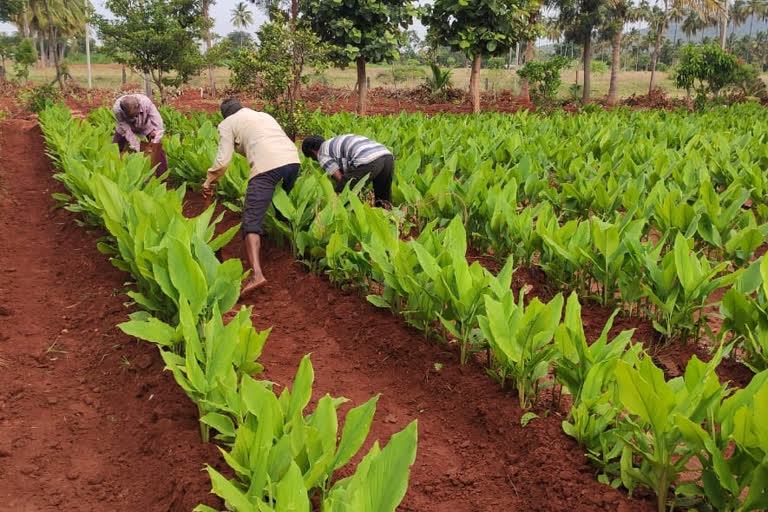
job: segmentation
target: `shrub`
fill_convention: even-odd
[[[38,113],[49,107],[54,105],[62,99],[59,91],[52,85],[41,85],[41,86],[24,90],[20,95],[20,98],[23,102],[26,109],[34,113]]]
[[[491,57],[487,59],[486,66],[489,69],[504,69],[505,65],[505,61],[504,57]]]
[[[532,101],[538,105],[545,105],[553,102],[562,83],[561,76],[561,70],[568,65],[569,61],[566,57],[558,56],[544,62],[536,61],[527,62],[517,73],[521,77],[528,80],[530,93]]]
[[[609,67],[607,63],[603,61],[599,60],[592,60],[590,63],[590,69],[591,73],[598,74],[603,74],[609,72]],[[658,65],[657,68],[658,70]]]
[[[24,39],[18,45],[14,54],[14,59],[15,63],[14,70],[17,79],[27,81],[29,74],[28,68],[37,61],[37,53],[33,41],[30,39]]]
[[[675,83],[678,88],[696,92],[698,104],[709,96],[718,96],[723,88],[735,84],[739,74],[738,72],[740,65],[736,57],[727,53],[721,49],[719,45],[713,43],[708,45],[700,46],[688,45],[682,48],[680,63],[676,70]]]
[[[431,63],[430,67],[432,75],[426,77],[424,85],[432,97],[438,99],[444,99],[447,95],[448,91],[452,88],[452,83],[451,79],[452,71],[449,69],[443,70],[435,63]]]

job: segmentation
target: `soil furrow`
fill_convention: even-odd
[[[0,504],[0,510],[29,511],[188,511],[201,501],[211,502],[207,475],[201,471],[203,463],[221,458],[214,447],[200,443],[196,418],[196,409],[164,370],[157,350],[147,343],[138,343],[123,334],[114,326],[128,317],[121,291],[127,276],[114,268],[95,248],[97,233],[89,234],[75,223],[75,215],[62,210],[52,210],[51,193],[64,191],[55,181],[36,122],[15,120],[0,124]]]

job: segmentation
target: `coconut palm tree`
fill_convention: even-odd
[[[245,31],[248,27],[254,23],[253,13],[249,9],[245,2],[239,2],[231,12],[231,16],[230,20],[234,27],[240,30],[241,32]],[[242,38],[242,32],[240,45],[242,47],[243,43]]]
[[[681,28],[686,37],[686,41],[690,44],[691,36],[695,35],[701,30],[706,27],[702,18],[695,11],[689,10],[685,18],[682,23]]]
[[[738,26],[740,26],[744,24],[749,16],[747,5],[747,2],[744,0],[736,0],[733,5],[731,11],[731,17],[732,27],[731,36],[735,36],[735,32]]]
[[[750,22],[749,27],[749,37],[752,38],[753,23],[754,19],[760,16],[764,15],[768,16],[768,13],[765,12],[768,11],[768,2],[765,0],[746,0],[744,9],[745,11],[745,16],[749,18]]]
[[[529,27],[534,27],[539,21],[539,19],[543,2],[537,1],[535,6],[531,11],[528,18],[528,23]],[[529,82],[527,78],[523,78],[521,82],[520,99],[522,101],[530,101],[529,86]],[[524,57],[526,63],[530,62],[533,58],[535,39],[527,40],[526,42]]]
[[[702,18],[713,12],[725,12],[727,20],[727,8],[722,5],[716,0],[663,0],[663,9],[661,9],[657,19],[652,21],[657,21],[654,49],[651,58],[651,74],[649,88],[649,93],[653,90],[655,83],[655,72],[662,42],[669,18],[671,12],[674,8],[681,9],[689,8],[697,12]],[[723,4],[727,7],[727,0],[723,0]]]
[[[25,0],[23,11],[12,22],[19,27],[19,32],[31,35],[34,31],[39,38],[40,54],[43,64],[53,62],[57,64],[57,76],[59,71],[58,60],[63,59],[66,48],[66,44],[59,46],[57,42],[61,39],[70,40],[77,37],[84,36],[87,13],[92,7],[87,1],[55,0]],[[46,53],[45,43],[47,39],[48,48]]]
[[[608,0],[604,6],[605,11],[603,18],[606,22],[601,31],[604,38],[610,39],[612,52],[611,63],[611,71],[609,89],[606,99],[607,105],[614,105],[618,99],[618,75],[620,68],[620,63],[622,32],[626,23],[633,21],[635,17],[640,15],[640,11],[634,8],[629,0]]]

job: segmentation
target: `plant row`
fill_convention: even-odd
[[[226,501],[227,508],[240,511],[311,510],[310,498],[318,495],[324,511],[393,511],[404,497],[416,452],[417,434],[416,421],[394,436],[384,448],[375,443],[349,478],[334,480],[334,473],[347,466],[367,438],[379,396],[348,412],[339,436],[338,409],[347,400],[322,396],[311,414],[306,411],[312,396],[314,373],[308,356],[302,360],[291,389],[276,390],[276,384],[252,378],[263,369],[257,362],[269,332],[256,332],[251,321],[251,307],[234,310],[244,275],[240,260],[219,261],[214,254],[235,235],[238,225],[214,238],[215,229],[222,216],[214,218],[212,206],[199,216],[187,219],[181,212],[186,187],[170,190],[154,176],[148,159],[140,155],[121,155],[110,141],[109,127],[72,119],[65,107],[53,107],[42,112],[40,118],[49,154],[60,171],[55,175],[70,191],[55,197],[66,208],[80,214],[86,223],[105,229],[108,234],[98,244],[100,251],[111,256],[112,264],[130,274],[134,282],[128,294],[141,309],[119,327],[128,334],[155,343],[174,378],[199,408],[202,439],[208,441],[212,430],[235,477],[230,480],[208,466],[214,492]],[[234,314],[226,323],[223,315],[232,310]],[[210,507],[200,505],[196,510],[211,511]]]
[[[345,114],[330,116],[315,115],[313,125],[322,133],[331,134],[351,126],[391,146],[400,157],[392,196],[403,210],[403,231],[419,230],[436,218],[442,227],[457,215],[461,215],[475,248],[491,252],[502,262],[511,254],[523,265],[539,265],[553,283],[607,305],[619,305],[628,313],[648,317],[664,338],[697,339],[707,327],[706,317],[698,311],[715,306],[709,299],[717,288],[729,286],[735,275],[725,278],[722,274],[748,265],[768,233],[765,175],[760,169],[768,160],[762,117],[752,107],[744,106],[698,116],[680,113],[598,113],[576,116],[562,114],[545,117],[522,114],[515,116],[488,114],[476,119],[447,116],[400,115],[396,117],[353,119]],[[216,152],[215,116],[197,115],[189,120],[171,109],[165,109],[172,135],[168,143],[171,161],[184,160],[172,171],[179,179],[196,184],[204,179],[206,168]],[[671,256],[681,233],[696,250],[704,282],[688,283],[697,289],[683,290],[673,266],[684,264]],[[237,211],[246,185],[247,162],[238,158],[217,192],[224,204]],[[724,144],[721,131],[744,130],[738,144]],[[764,359],[764,351],[748,358]]]

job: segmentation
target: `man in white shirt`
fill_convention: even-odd
[[[291,190],[298,175],[300,162],[297,148],[273,117],[268,114],[245,108],[235,99],[227,99],[222,103],[221,108],[224,119],[219,125],[219,151],[213,166],[208,170],[207,177],[203,185],[203,193],[206,198],[212,197],[214,185],[226,171],[235,151],[245,156],[251,169],[245,200],[242,223],[242,230],[245,246],[252,272],[241,291],[241,297],[265,285],[267,281],[262,271],[260,259],[261,236],[263,232],[263,223],[277,184],[280,180],[287,193]]]

